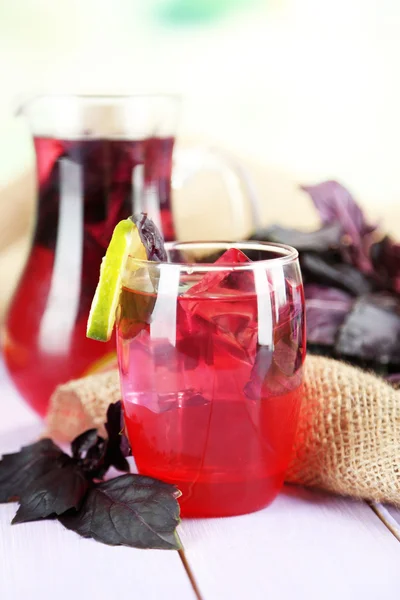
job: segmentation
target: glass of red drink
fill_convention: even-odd
[[[243,514],[263,508],[274,499],[282,485],[291,454],[302,394],[302,366],[305,356],[304,300],[301,276],[296,251],[286,246],[253,242],[230,245],[226,243],[184,243],[166,244],[169,263],[157,263],[128,259],[117,316],[117,345],[126,429],[139,472],[177,485],[182,493],[180,501],[182,515],[189,517],[211,517]]]

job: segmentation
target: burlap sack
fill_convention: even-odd
[[[304,393],[294,451],[294,457],[287,474],[287,481],[323,488],[339,494],[400,505],[400,393],[375,376],[340,362],[322,357],[307,356],[305,370]],[[89,427],[100,427],[104,421],[108,404],[121,398],[117,370],[104,374],[92,376],[60,386],[53,395],[47,422],[49,435],[66,441]]]
[[[50,400],[49,411],[47,417],[45,434],[60,441],[70,441],[85,430],[95,427],[104,435],[105,431],[103,426],[109,404],[121,399],[118,370],[114,369],[97,375],[92,375],[66,383],[57,387]]]
[[[295,442],[294,457],[287,473],[287,481],[325,489],[339,494],[400,505],[400,392],[374,375],[332,359],[309,356],[306,361],[305,390]]]

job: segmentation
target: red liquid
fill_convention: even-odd
[[[138,190],[134,175],[136,166],[142,167],[142,188],[151,189],[154,197],[159,199],[159,214],[148,213],[161,223],[166,240],[174,238],[170,198],[170,187],[173,138],[155,138],[141,141],[117,140],[61,140],[49,138],[35,138],[35,148],[37,157],[38,191],[38,207],[32,249],[12,302],[6,322],[4,336],[4,352],[6,363],[16,386],[31,406],[43,416],[46,412],[50,396],[57,384],[82,376],[89,370],[97,368],[94,364],[115,352],[115,340],[102,344],[86,338],[86,323],[91,303],[98,279],[100,264],[117,221],[146,208],[137,196]]]
[[[150,318],[156,299],[149,294],[124,290],[121,299],[121,312],[118,328],[118,354],[122,386],[126,427],[139,472],[177,485],[182,493],[180,503],[182,516],[209,517],[242,514],[262,508],[274,499],[282,485],[292,449],[301,398],[301,366],[304,356],[304,331],[301,316],[303,299],[300,286],[293,301],[280,309],[281,318],[274,326],[275,349],[271,367],[266,366],[266,348],[257,345],[257,298],[253,293],[216,298],[180,296],[177,300],[176,339],[174,346],[166,340],[156,339],[154,319]]]

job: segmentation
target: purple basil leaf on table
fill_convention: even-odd
[[[339,289],[313,284],[308,284],[304,286],[306,302],[306,313],[307,339],[309,343],[327,346],[333,346],[340,326],[342,325],[355,300],[349,294]]]
[[[109,466],[106,460],[106,456],[108,441],[99,436],[96,429],[91,429],[84,432],[74,439],[71,444],[72,456],[88,478],[101,478],[106,472]]]
[[[358,267],[361,271],[368,273],[373,271],[366,244],[365,237],[377,228],[368,224],[361,209],[354,199],[345,187],[335,181],[327,181],[317,185],[311,186],[301,186],[310,196],[319,213],[322,223],[326,225],[336,223],[340,223],[343,233],[347,235],[349,247],[353,264]]]
[[[72,441],[71,445],[71,449],[73,458],[77,459],[82,460],[86,457],[87,453],[92,447],[98,443],[99,438],[98,434],[97,429],[89,429],[78,436]]]
[[[75,459],[70,459],[70,461],[62,466],[54,468],[33,481],[30,485],[22,494],[20,498],[20,506],[12,522],[13,524],[31,521],[62,514],[71,509],[78,510],[89,487],[89,483],[82,470],[76,463]]]
[[[123,431],[124,427],[121,402],[120,401],[109,406],[107,412],[107,420],[105,424],[105,428],[108,436],[106,440],[99,436],[96,429],[92,429],[83,433],[74,440],[71,445],[73,455],[78,461],[85,473],[90,478],[102,478],[107,471],[112,466],[120,471],[127,472],[130,470],[129,464],[125,457],[130,455],[130,448],[129,443]]]
[[[4,455],[0,463],[0,502],[7,502],[11,500],[21,498],[30,485],[42,476],[57,467],[61,467],[71,459],[57,446],[51,440],[46,438],[28,446],[22,448],[19,452],[11,454]]]
[[[375,288],[375,284],[372,280],[362,273],[354,266],[340,262],[334,255],[319,254],[311,252],[306,252],[301,255],[300,260],[305,283],[316,283],[328,286],[336,287],[344,290],[355,296],[365,294],[370,292]]]
[[[130,468],[126,457],[131,454],[129,442],[124,432],[124,422],[123,418],[122,405],[121,400],[115,403],[110,405],[107,412],[107,420],[105,424],[105,428],[108,436],[105,460],[105,465],[115,467],[118,471],[129,472]]]
[[[175,529],[179,523],[179,506],[177,499],[179,492],[176,487],[144,476],[127,474],[94,486],[88,493],[79,512],[71,511],[58,518],[62,524],[85,538],[93,538],[98,541],[110,545],[123,545],[139,548],[180,549],[181,545]]]
[[[336,342],[335,349],[339,355],[352,357],[385,365],[400,365],[400,325],[399,300],[395,297],[388,294],[372,294],[357,299],[339,331]]]
[[[339,248],[342,234],[342,226],[337,222],[327,225],[317,230],[308,232],[286,228],[276,225],[270,227],[266,229],[262,229],[255,232],[250,239],[264,241],[268,241],[287,244],[294,247],[300,252],[307,251],[324,252],[333,248]]]

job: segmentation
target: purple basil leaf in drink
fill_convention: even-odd
[[[144,213],[139,213],[141,214],[131,216],[131,219],[135,224],[137,228],[142,242],[145,247],[147,255],[147,260],[158,262],[166,262],[168,260],[164,245],[164,241],[160,232],[152,220]]]
[[[252,235],[251,239],[263,241],[267,241],[287,244],[294,247],[300,252],[306,251],[323,252],[339,247],[343,231],[341,224],[338,221],[324,226],[318,230],[307,232],[294,229],[286,228],[276,225],[269,227],[269,228],[257,231]]]
[[[213,264],[216,266],[220,266],[227,265],[226,270],[216,271],[218,270],[211,270],[201,277],[201,280],[191,286],[187,293],[188,295],[192,296],[210,293],[216,293],[220,292],[226,279],[233,273],[233,269],[229,269],[231,265],[237,265],[245,263],[251,263],[250,259],[240,250],[236,248],[231,248],[223,253]],[[230,287],[228,285],[224,287]]]
[[[250,374],[250,378],[244,389],[244,393],[249,399],[258,401],[262,396],[262,388],[272,364],[273,355],[273,351],[272,347],[266,346],[258,346],[254,364]]]
[[[89,487],[89,482],[82,470],[75,460],[71,459],[65,464],[52,469],[35,480],[25,489],[20,498],[20,506],[12,522],[14,524],[38,520],[56,515],[60,515],[71,509],[79,509],[86,493]]]
[[[389,364],[400,365],[400,313],[399,298],[386,294],[372,294],[357,299],[339,331],[335,346],[336,352],[340,355],[352,357],[385,365]]]
[[[45,438],[33,444],[22,448],[19,452],[11,454],[4,455],[0,463],[0,502],[7,502],[21,497],[33,482],[55,468],[60,468],[71,459],[64,452],[49,439]]]
[[[331,288],[315,284],[305,285],[306,311],[307,337],[309,343],[327,346],[333,346],[340,326],[342,325],[353,304],[354,300],[349,294],[336,288]]]
[[[231,267],[237,264],[246,264],[251,262],[243,252],[236,248],[231,248],[220,256],[214,264],[218,266],[227,265],[226,270],[211,270],[204,275],[191,287],[183,294],[188,298],[185,311],[178,303],[179,321],[185,326],[180,328],[182,335],[177,338],[177,349],[188,356],[190,361],[188,366],[194,368],[201,359],[209,366],[213,366],[215,355],[228,353],[232,358],[246,364],[252,364],[257,338],[256,307],[255,298],[247,299],[243,293],[243,301],[239,301],[241,292],[254,293],[254,278],[252,270],[236,272]],[[214,294],[219,296],[218,301],[198,302],[197,297]],[[232,293],[238,301],[232,302]],[[202,348],[202,355],[199,354],[199,348]],[[193,297],[193,301],[188,300]]]
[[[310,195],[314,204],[318,211],[323,224],[327,225],[335,223],[340,223],[344,234],[346,234],[348,243],[351,249],[352,259],[353,264],[359,268],[362,272],[369,273],[373,270],[364,238],[376,228],[368,224],[361,209],[347,189],[336,181],[327,181],[317,185],[311,186],[302,186],[302,189]]]
[[[328,286],[336,287],[344,290],[355,296],[365,294],[370,292],[376,287],[374,282],[352,265],[343,263],[334,256],[310,252],[306,252],[301,255],[300,260],[303,276],[306,283],[316,283]]]
[[[85,538],[93,538],[98,541],[113,546],[121,545],[139,548],[154,548],[179,550],[181,546],[176,530],[180,520],[177,498],[180,494],[175,486],[144,476],[127,474],[94,486],[89,491],[79,511],[71,511],[59,517],[62,524]]]
[[[228,296],[218,299],[218,312],[216,308],[216,302],[195,303],[192,314],[192,336],[189,341],[195,346],[195,340],[200,338],[202,341],[201,346],[206,353],[203,358],[207,364],[214,365],[214,356],[220,352],[222,356],[227,353],[234,359],[247,364],[252,364],[257,342],[257,309],[256,298],[245,298],[231,303]]]

